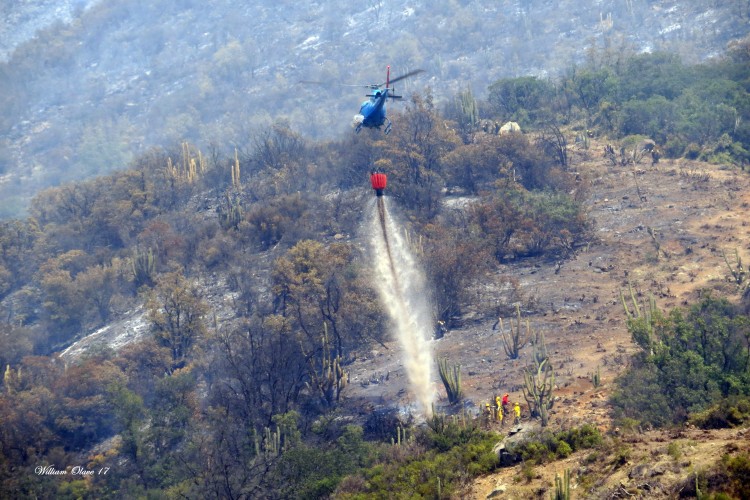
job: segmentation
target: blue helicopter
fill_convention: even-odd
[[[373,91],[366,96],[370,99],[363,102],[358,113],[354,118],[353,123],[355,127],[355,132],[359,133],[363,127],[380,129],[385,124],[384,134],[387,135],[391,132],[392,123],[387,117],[385,103],[388,98],[395,99],[400,99],[404,97],[395,94],[395,89],[389,86],[393,83],[407,78],[424,71],[420,69],[412,71],[390,80],[390,66],[387,66],[386,82],[383,84],[376,84],[365,86]]]
[[[370,89],[372,93],[365,95],[370,99],[362,103],[358,114],[354,117],[352,125],[355,127],[355,132],[359,133],[362,128],[375,128],[379,129],[385,124],[384,134],[388,135],[391,131],[392,123],[386,116],[386,108],[385,104],[387,99],[401,99],[403,96],[395,94],[395,89],[390,85],[425,71],[421,69],[414,70],[390,80],[390,66],[387,66],[386,82],[381,84],[357,85],[346,85],[356,87],[364,87]],[[302,83],[314,83],[319,84],[323,82],[313,82],[307,81]]]

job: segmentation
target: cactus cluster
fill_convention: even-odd
[[[458,364],[449,367],[447,358],[439,358],[438,363],[439,375],[447,392],[449,403],[454,404],[460,401],[463,396],[461,386],[461,382],[460,365]]]
[[[391,440],[391,444],[398,446],[400,446],[408,441],[407,437],[406,428],[399,424],[397,427],[397,435],[395,439],[393,437]]]
[[[206,166],[205,161],[200,151],[193,152],[189,142],[183,142],[181,146],[181,159],[176,163],[173,162],[171,157],[168,158],[166,170],[169,177],[174,180],[180,180],[185,182],[191,184],[201,175],[206,172]]]
[[[451,416],[435,411],[434,404],[432,404],[431,415],[426,423],[435,434],[442,434],[450,427],[456,427],[460,429],[465,430],[474,424],[473,418],[469,413],[465,407],[460,414],[450,415]]]
[[[570,470],[566,469],[562,478],[557,474],[555,476],[555,491],[553,497],[554,500],[570,500],[571,497],[570,492]]]
[[[524,370],[524,380],[523,393],[533,416],[537,416],[541,419],[541,424],[544,428],[549,422],[549,410],[552,408],[553,400],[552,394],[555,382],[555,375],[549,358],[543,333],[537,332],[535,336],[534,345],[534,350],[532,358],[534,364],[530,367]]]
[[[461,116],[462,122],[472,129],[476,127],[479,123],[479,112],[476,100],[469,88],[465,91],[460,93],[457,98],[460,110],[461,110]]]
[[[322,347],[320,360],[320,370],[317,369],[314,356],[310,356],[305,352],[305,356],[308,360],[310,381],[308,387],[315,390],[319,393],[324,404],[330,406],[339,401],[341,392],[349,384],[349,373],[342,368],[340,355],[333,355],[331,344],[327,331],[327,324],[324,322],[324,332],[321,341]],[[304,354],[304,346],[302,348]]]
[[[590,148],[590,144],[589,131],[587,130],[576,135],[575,139],[575,143],[582,149],[587,150]],[[606,150],[605,153],[606,156]]]
[[[657,259],[662,252],[666,258],[668,256],[662,251],[660,243],[657,237],[658,231],[650,226],[646,228],[649,235],[656,251],[656,255]]]
[[[737,249],[735,248],[734,256],[735,260],[734,265],[730,264],[729,260],[725,252],[722,249],[722,255],[725,263],[732,277],[732,280],[741,290],[747,286],[747,273],[743,266],[741,258]]]
[[[533,349],[532,358],[534,362],[537,366],[549,358],[546,341],[543,331],[542,330],[533,332],[532,341]]]
[[[279,456],[282,451],[282,432],[280,428],[275,431],[271,431],[270,427],[265,427],[261,436],[254,427],[253,432],[253,438],[255,454],[256,458],[262,456],[266,458],[275,457]]]
[[[655,298],[650,294],[648,307],[642,311],[638,304],[632,286],[628,283],[629,294],[632,304],[632,311],[628,306],[625,296],[622,291],[620,293],[621,301],[625,311],[629,327],[631,329],[635,342],[645,350],[653,355],[653,350],[656,340],[654,329],[655,317],[659,315],[659,311],[656,305]],[[643,328],[632,328],[637,321]]]
[[[232,197],[228,192],[225,197],[225,202],[217,208],[218,214],[221,227],[226,230],[230,229],[237,229],[243,217],[244,211],[237,197]]]
[[[11,368],[10,364],[7,364],[3,380],[3,384],[5,387],[6,391],[9,395],[13,393],[16,388],[20,385],[22,377],[21,374],[21,367],[19,366],[15,371]]]
[[[552,396],[555,380],[554,371],[549,363],[549,359],[545,359],[542,363],[538,364],[535,373],[527,369],[524,373],[524,396],[532,413],[540,418],[542,427],[545,427],[549,421],[549,410],[551,409],[553,401]]]
[[[156,267],[155,256],[153,251],[149,246],[148,250],[135,249],[136,250],[131,263],[131,269],[136,287],[139,287],[144,285],[151,286],[153,285],[156,272]]]

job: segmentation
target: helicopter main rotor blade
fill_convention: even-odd
[[[330,85],[332,84],[337,86],[348,87],[362,88],[373,89],[379,88],[379,85],[373,84],[348,84],[336,82],[322,81],[314,81],[302,80],[297,82],[300,84],[325,85]]]
[[[345,87],[365,88],[375,90],[387,85],[385,83],[392,84],[420,73],[426,71],[422,69],[417,69],[392,79],[388,82],[384,82],[380,84],[349,84],[337,82],[325,81],[318,81],[302,80],[297,82],[300,84],[327,85],[332,84]]]
[[[399,76],[395,78],[390,79],[388,83],[392,84],[399,81],[410,77],[423,72],[426,71],[422,69],[418,69],[409,72],[405,74]],[[381,86],[385,85],[385,83],[384,83],[379,86]]]

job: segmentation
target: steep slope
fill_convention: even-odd
[[[745,242],[750,234],[746,221],[750,214],[750,178],[736,170],[684,160],[663,161],[653,167],[644,163],[627,168],[611,166],[600,157],[604,144],[595,142],[589,150],[575,151],[580,178],[590,185],[589,213],[595,224],[596,237],[569,260],[558,262],[525,262],[500,266],[476,288],[475,314],[468,314],[464,325],[432,343],[435,355],[461,365],[467,409],[474,412],[497,395],[509,391],[512,401],[522,401],[523,368],[532,352],[527,345],[516,362],[507,360],[494,320],[472,321],[472,317],[487,318],[497,306],[518,301],[534,329],[544,332],[556,373],[555,406],[552,411],[551,428],[556,429],[592,423],[604,431],[613,431],[607,402],[615,377],[624,370],[635,347],[627,331],[621,297],[632,286],[640,301],[654,295],[658,306],[665,311],[695,302],[703,289],[738,298],[722,253],[732,255],[736,248],[743,259],[750,257]],[[622,434],[622,449],[602,453],[581,452],[544,466],[535,467],[529,479],[520,464],[479,480],[467,491],[468,498],[485,498],[501,485],[508,498],[526,498],[554,488],[554,475],[570,468],[576,497],[608,498],[620,490],[647,498],[667,498],[690,481],[696,470],[702,474],[745,436],[744,430],[701,431],[688,429],[684,432],[654,431],[642,435]],[[346,394],[352,404],[361,405],[413,407],[413,403],[395,341],[349,367],[353,383]],[[452,412],[439,379],[433,382],[439,410]],[[595,389],[591,377],[599,369],[603,385]],[[510,294],[507,283],[517,279],[519,287]],[[535,425],[525,419],[523,425]]]

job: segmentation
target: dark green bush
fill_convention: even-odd
[[[548,430],[539,433],[533,434],[525,441],[509,448],[509,452],[519,455],[523,461],[540,464],[560,458],[564,458],[578,450],[594,448],[600,445],[603,437],[597,428],[589,424],[579,427],[554,433]]]
[[[675,136],[670,136],[662,147],[662,151],[666,157],[671,158],[678,158],[683,156],[685,152],[687,145],[685,141],[681,137]]]
[[[747,370],[750,359],[747,349],[746,328],[748,317],[742,314],[740,309],[724,298],[715,298],[708,294],[686,311],[674,308],[668,316],[654,315],[647,324],[645,318],[629,321],[628,326],[634,339],[642,349],[632,360],[631,367],[616,380],[616,388],[610,399],[616,420],[633,419],[641,423],[657,426],[684,423],[690,415],[702,412],[718,401],[750,393],[750,375]],[[744,419],[743,413],[739,408],[731,409],[735,402],[725,407],[720,406],[699,418],[709,426],[723,426],[731,423],[728,419]],[[643,331],[648,331],[648,343],[645,339]]]
[[[750,400],[746,397],[735,397],[725,399],[701,412],[697,413],[690,418],[691,423],[699,427],[709,429],[731,428],[739,426],[750,421]]]
[[[430,436],[436,431],[429,429],[424,431],[427,435],[419,436],[417,442],[433,442],[436,446],[445,447],[450,440],[456,444],[452,447],[443,451],[437,448],[428,449],[422,453],[403,456],[398,460],[384,461],[357,474],[365,480],[356,480],[350,477],[342,483],[346,491],[336,491],[336,497],[350,499],[369,498],[430,498],[449,497],[457,491],[459,487],[474,477],[491,472],[499,465],[499,459],[493,449],[499,438],[496,434],[475,429],[459,430],[460,425],[451,424],[446,427],[449,431],[440,433],[443,437]]]
[[[684,156],[686,159],[695,160],[700,156],[701,152],[701,148],[698,144],[694,143],[690,143],[684,150]]]
[[[578,451],[576,450],[593,448],[602,443],[602,437],[600,431],[594,426],[590,424],[585,424],[582,426],[558,433],[559,438],[569,443],[573,451]]]
[[[746,452],[732,457],[725,456],[722,460],[722,464],[725,465],[730,481],[732,493],[736,494],[738,498],[750,498],[750,455]]]

